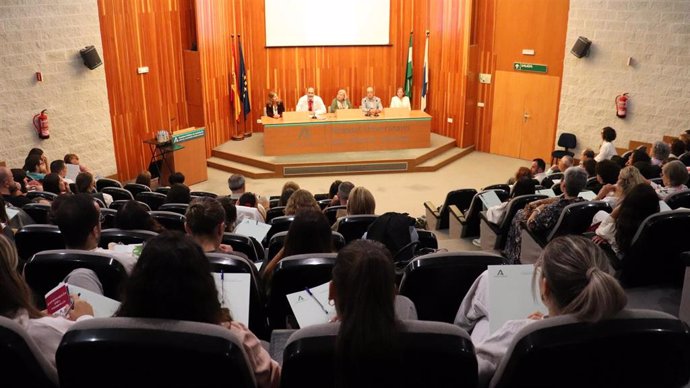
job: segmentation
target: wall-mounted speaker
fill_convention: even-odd
[[[592,43],[587,37],[580,36],[571,49],[571,53],[578,58],[582,58],[584,56],[588,56],[590,47]]]
[[[102,65],[102,62],[98,53],[94,46],[88,46],[80,50],[80,53],[83,60],[85,66],[92,70]]]

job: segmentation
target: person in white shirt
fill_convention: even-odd
[[[536,179],[540,185],[542,181],[546,176],[546,165],[544,160],[540,158],[535,158],[537,159],[533,159],[530,169],[533,179]]]
[[[616,139],[616,132],[614,128],[608,127],[604,127],[601,132],[603,142],[600,147],[599,153],[594,157],[595,161],[599,162],[603,160],[607,160],[617,154],[616,149],[612,142]]]
[[[376,97],[374,94],[374,88],[370,86],[366,90],[366,96],[362,99],[361,108],[363,112],[367,115],[377,115],[382,112],[383,108],[380,98]]]
[[[405,95],[403,87],[397,87],[396,95],[391,98],[390,107],[393,108],[406,108],[411,111],[411,107],[409,97]]]
[[[312,87],[308,87],[306,93],[306,94],[299,99],[296,107],[296,111],[301,112],[309,112],[315,115],[326,114],[326,107],[323,101],[319,96],[315,95],[315,89]]]
[[[671,153],[671,149],[669,145],[661,141],[656,141],[653,145],[652,151],[652,155],[651,164],[657,166],[661,166],[669,157]]]
[[[669,195],[688,190],[687,183],[689,176],[686,166],[681,162],[677,160],[674,160],[663,165],[662,170],[662,178],[663,186],[657,184],[651,181],[651,186],[655,189],[660,199],[665,200]]]

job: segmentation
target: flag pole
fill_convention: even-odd
[[[246,139],[246,137],[251,137],[252,133],[251,128],[247,131],[247,115],[245,112],[243,115],[244,128],[244,132],[243,135]],[[244,54],[240,46],[240,55],[242,58],[242,62],[245,69],[245,79],[248,79],[246,70],[246,65],[244,62]],[[249,85],[247,81],[243,80],[243,84],[245,81],[247,84],[245,87],[247,88],[247,92],[245,96],[246,99],[249,99]],[[240,34],[237,35],[238,39],[238,43],[240,40]],[[243,101],[243,110],[245,105]]]
[[[233,133],[230,139],[234,141],[239,141],[244,140],[244,135],[238,135],[238,124],[236,119],[235,121],[236,113],[237,115],[236,109],[236,105],[233,101],[232,106],[232,116],[231,120],[233,121]],[[237,84],[237,80],[235,76],[235,65],[234,50],[235,38],[234,40],[235,35],[231,33],[231,47],[230,54],[232,58],[232,68],[230,72],[229,76],[233,78],[233,83]],[[232,87],[229,93],[234,94]],[[236,98],[233,94],[230,99]],[[234,86],[237,87],[237,85]]]

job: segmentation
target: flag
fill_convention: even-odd
[[[243,112],[245,119],[247,114],[251,111],[250,103],[249,90],[249,84],[248,73],[246,69],[243,55],[241,43],[238,36],[239,63],[239,76],[241,91],[240,97],[243,104]]]
[[[412,48],[413,42],[413,35],[411,31],[410,35],[408,53],[408,58],[406,68],[406,76],[404,85],[404,92],[407,97],[411,98],[412,87],[413,67],[413,52]]]
[[[428,71],[428,52],[429,38],[429,34],[427,31],[426,38],[425,49],[424,53],[423,76],[422,88],[420,109],[425,112],[426,106],[426,101],[428,93],[429,76]]]
[[[240,103],[240,97],[238,91],[237,78],[235,54],[234,41],[234,35],[231,45],[231,49],[230,78],[230,102],[234,109],[235,120],[239,121],[240,112],[241,108]]]

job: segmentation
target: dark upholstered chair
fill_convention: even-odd
[[[25,261],[30,259],[33,255],[39,252],[48,250],[61,249],[65,249],[65,243],[61,233],[58,227],[54,225],[38,224],[24,226],[15,233],[15,242],[18,252],[19,258]]]
[[[149,214],[162,226],[168,230],[175,230],[185,232],[184,224],[186,219],[185,216],[175,212],[159,210],[160,211],[150,211]]]
[[[576,148],[577,144],[577,139],[575,134],[569,133],[561,133],[558,138],[557,145],[559,147],[563,147],[563,149],[554,150],[551,155],[554,162],[566,155],[573,157],[574,153],[570,149]]]
[[[468,209],[472,200],[472,199],[477,192],[475,189],[462,189],[452,191],[447,194],[443,204],[441,207],[436,207],[432,202],[428,201],[424,203],[426,217],[429,229],[434,230],[447,229],[449,226],[449,216],[450,206],[454,205],[462,212]]]
[[[2,387],[15,388],[27,387],[40,388],[57,388],[58,384],[57,372],[47,361],[34,341],[19,324],[8,318],[0,315],[0,364],[3,370]]]
[[[140,244],[159,234],[155,232],[146,230],[126,230],[115,228],[102,230],[99,242],[99,246],[102,248],[107,249],[109,243],[136,244]]]

